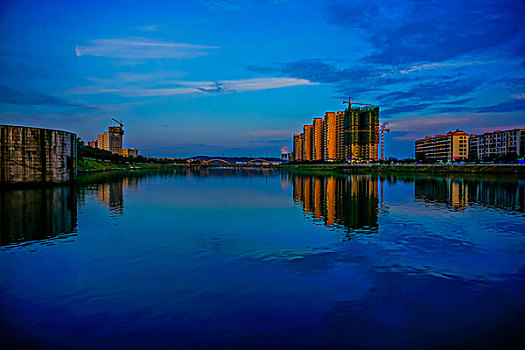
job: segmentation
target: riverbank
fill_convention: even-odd
[[[507,174],[512,175],[525,176],[525,165],[503,164],[455,164],[451,165],[443,164],[427,164],[423,165],[409,164],[381,165],[377,164],[290,164],[279,167],[284,170],[295,170],[321,172],[339,172],[360,174],[375,173],[421,173],[450,174]]]
[[[80,175],[106,171],[124,170],[141,169],[162,169],[180,167],[186,166],[181,164],[168,164],[146,163],[134,163],[114,162],[106,160],[100,160],[88,158],[78,159],[77,166],[77,174]]]

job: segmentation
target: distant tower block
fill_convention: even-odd
[[[123,123],[120,121],[115,120],[117,119],[111,119],[120,125],[116,126],[109,126],[108,131],[98,135],[97,145],[99,149],[102,149],[113,153],[120,154],[120,150],[122,149],[124,130],[123,129]]]

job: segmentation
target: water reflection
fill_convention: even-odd
[[[97,189],[97,197],[99,202],[104,204],[109,210],[112,216],[120,216],[124,214],[124,190],[133,191],[138,190],[139,179],[135,177],[124,177],[119,181],[107,183],[98,184]]]
[[[149,172],[113,172],[115,173],[94,174],[80,177],[78,180],[79,185],[79,206],[82,207],[85,202],[86,196],[92,196],[96,197],[97,201],[105,206],[109,211],[111,217],[123,216],[125,212],[124,192],[133,192],[138,190],[140,181],[145,181],[153,176],[162,178],[162,175]]]
[[[379,210],[378,183],[377,177],[362,175],[355,175],[346,177],[340,176],[305,175],[289,174],[289,180],[292,184],[294,201],[303,205],[303,211],[317,223],[322,223],[329,227],[338,226],[346,229],[348,238],[355,233],[373,233],[378,231],[378,214]]]
[[[0,249],[0,348],[108,348],[142,349],[147,348],[276,348],[367,348],[378,349],[487,347],[500,348],[503,341],[522,339],[525,304],[524,215],[509,215],[501,210],[487,210],[483,207],[523,208],[523,180],[458,179],[429,176],[326,176],[228,169],[182,170],[173,171],[109,173],[80,178],[76,190],[59,187],[51,189],[2,193],[1,232],[20,232],[22,224],[35,219],[31,233],[48,220],[63,221],[57,232],[76,228],[76,202],[78,210],[78,238],[69,244],[52,245],[40,244],[38,250],[26,245]],[[24,211],[16,227],[10,208]],[[479,203],[468,210],[449,211],[447,205],[468,206]],[[340,233],[356,238],[342,243]],[[376,231],[381,223],[381,234],[365,235]],[[34,217],[43,210],[45,218]],[[38,239],[35,234],[21,239]]]
[[[469,204],[473,204],[510,210],[515,210],[522,211],[525,207],[525,181],[521,180],[508,180],[480,179],[437,177],[439,178],[415,178],[415,198],[427,202],[436,202],[450,205],[455,209],[461,209],[466,208]]]
[[[77,224],[77,199],[74,187],[66,186],[59,187],[4,190],[0,190],[0,246],[21,242],[48,238],[75,232]]]

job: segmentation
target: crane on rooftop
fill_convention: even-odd
[[[119,124],[120,127],[123,128],[123,124],[122,121],[119,121],[114,118],[112,118],[112,121],[114,121],[118,124]]]
[[[352,104],[358,105],[373,106],[374,106],[373,104],[359,103],[355,102],[351,102],[351,97],[348,97],[348,101],[343,101],[343,104],[349,104],[349,109],[353,108],[352,107]]]

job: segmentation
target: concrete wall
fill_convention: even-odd
[[[76,174],[77,142],[77,135],[69,132],[56,130],[6,125],[0,125],[0,183],[50,183],[65,182],[73,180]]]

